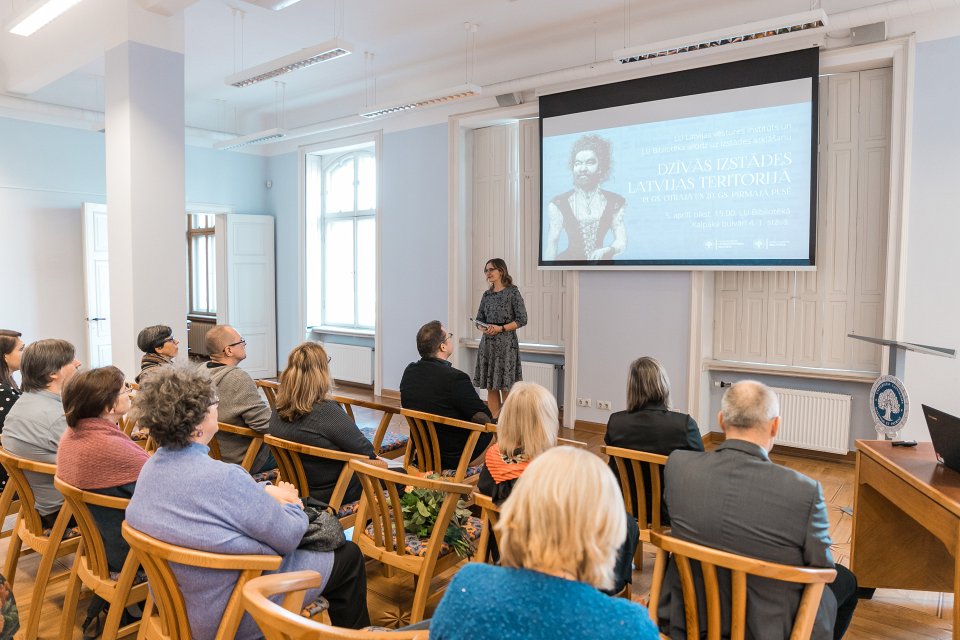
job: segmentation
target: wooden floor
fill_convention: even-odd
[[[846,638],[853,640],[950,638],[950,620],[953,604],[952,594],[946,594],[893,590],[878,590],[873,600],[861,600]],[[773,460],[821,481],[828,507],[835,560],[844,565],[848,564],[852,520],[842,509],[853,505],[854,466],[850,463],[823,461],[775,454]],[[368,603],[373,623],[391,627],[405,621],[412,600],[413,586],[411,577],[399,574],[389,577],[384,576],[378,563],[371,561],[368,565]],[[40,638],[58,638],[66,580],[51,585],[47,590],[40,627]],[[14,585],[14,592],[23,623],[32,604],[30,600],[38,559],[35,554],[21,559]],[[639,599],[648,592],[654,555],[648,552],[643,571],[634,573],[634,598]],[[603,436],[593,433],[563,429],[560,436],[585,442],[598,456]],[[344,395],[371,398],[370,391],[340,388],[336,392]],[[88,600],[84,599],[77,615],[75,638],[80,636],[79,628]],[[376,424],[378,418],[358,412],[358,422]],[[390,428],[399,432],[407,432],[398,416]],[[66,571],[72,556],[57,562],[58,569]],[[0,542],[0,558],[5,558],[8,542],[6,538]],[[395,399],[375,398],[380,402],[398,404]]]

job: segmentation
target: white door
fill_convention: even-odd
[[[107,210],[104,204],[83,203],[82,208],[83,225],[82,230],[85,300],[85,308],[87,327],[87,356],[85,364],[91,368],[108,365],[112,362],[111,345],[109,279]]]
[[[247,358],[239,365],[254,378],[274,377],[277,373],[275,291],[274,218],[267,215],[218,214],[216,224],[217,270],[217,323],[232,325],[246,341]]]

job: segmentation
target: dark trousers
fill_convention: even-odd
[[[857,604],[857,595],[858,587],[855,575],[848,568],[836,564],[837,575],[834,581],[827,585],[834,594],[838,603],[837,614],[834,629],[834,639],[838,640],[843,637],[850,623]]]
[[[334,552],[334,561],[331,574],[324,589],[323,594],[330,604],[329,612],[332,624],[339,627],[358,629],[371,625],[367,605],[367,590],[364,558],[358,547],[349,541]]]

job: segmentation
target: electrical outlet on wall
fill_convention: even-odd
[[[597,400],[597,409],[611,411],[611,401]]]
[[[577,406],[589,408],[592,407],[592,400],[588,398],[577,398]]]

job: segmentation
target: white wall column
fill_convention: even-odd
[[[132,379],[139,370],[140,353],[136,346],[136,334],[146,325],[168,324],[182,343],[180,361],[187,357],[186,328],[185,155],[184,128],[184,53],[128,39],[107,51],[105,80],[106,174],[110,260],[110,297],[113,362]],[[182,41],[182,21],[179,27]]]

